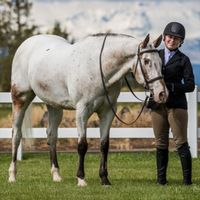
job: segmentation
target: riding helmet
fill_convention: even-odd
[[[167,24],[164,30],[163,35],[170,35],[182,38],[183,41],[185,37],[185,30],[184,26],[180,23],[176,22],[171,22]]]

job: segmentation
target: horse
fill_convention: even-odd
[[[161,61],[157,49],[161,42],[162,35],[151,43],[149,33],[143,41],[138,42],[134,37],[128,35],[111,33],[109,34],[98,34],[90,35],[73,44],[69,44],[64,38],[54,35],[43,34],[33,36],[25,40],[18,48],[14,56],[12,65],[11,82],[12,110],[13,115],[12,132],[12,158],[9,169],[9,182],[16,182],[16,176],[17,152],[22,136],[22,123],[27,108],[36,95],[47,105],[48,115],[47,140],[50,152],[51,172],[53,180],[57,182],[62,181],[59,171],[59,167],[57,159],[56,147],[58,128],[62,118],[63,113],[63,109],[76,109],[76,123],[78,135],[78,139],[77,150],[79,158],[77,173],[77,186],[86,186],[84,164],[84,159],[88,148],[87,139],[87,122],[89,118],[94,112],[98,115],[100,123],[100,145],[101,157],[99,171],[100,180],[102,185],[110,185],[108,174],[107,165],[109,146],[109,132],[114,115],[106,97],[102,81],[103,78],[110,102],[116,111],[116,104],[122,85],[122,78],[129,73],[133,72],[138,83],[148,87],[152,94],[155,101],[159,103],[166,102],[168,95],[168,91],[164,82],[161,71]],[[101,64],[103,73],[103,77],[101,77],[99,62],[101,52]]]

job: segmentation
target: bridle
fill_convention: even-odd
[[[116,114],[115,110],[112,105],[112,104],[108,95],[108,92],[106,87],[105,80],[102,68],[102,55],[106,40],[106,39],[109,34],[110,33],[106,33],[104,38],[100,53],[99,59],[99,63],[101,76],[103,86],[105,94],[105,95],[115,117],[121,122],[127,125],[130,125],[136,122],[140,116],[147,102],[150,97],[146,95],[146,97],[143,103],[143,105],[136,119],[129,123],[128,123],[124,121]],[[159,76],[151,79],[149,81],[146,77],[145,74],[141,60],[140,56],[144,53],[153,52],[158,52],[158,50],[156,49],[149,49],[141,51],[140,50],[140,46],[138,46],[137,56],[137,60],[135,69],[134,74],[135,75],[137,69],[138,63],[139,63],[143,76],[143,77],[145,81],[145,88],[147,89],[149,88],[149,84],[157,80],[163,79],[163,76]],[[140,100],[134,93],[131,88],[127,80],[128,79],[125,79],[130,90],[135,97]]]
[[[145,83],[144,87],[147,89],[149,89],[149,84],[150,84],[158,80],[163,79],[163,76],[159,76],[151,79],[149,81],[145,75],[145,73],[141,60],[140,56],[145,53],[159,52],[158,51],[157,49],[149,49],[143,50],[141,51],[139,46],[138,45],[138,50],[136,56],[137,54],[137,60],[134,72],[134,76],[135,75],[137,70],[138,64],[138,62],[140,67]]]

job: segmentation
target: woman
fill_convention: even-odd
[[[176,148],[180,157],[182,167],[183,175],[183,184],[188,185],[192,184],[191,176],[192,172],[192,160],[187,138],[187,126],[188,122],[187,103],[185,93],[193,91],[195,86],[193,73],[191,63],[189,58],[178,49],[183,44],[185,37],[185,29],[183,25],[177,22],[170,22],[165,28],[163,33],[164,39],[165,48],[159,51],[160,56],[163,63],[162,70],[165,82],[169,91],[169,96],[167,102],[164,104],[158,104],[154,102],[150,101],[147,107],[152,109],[151,110],[152,123],[156,141],[156,150],[157,172],[157,183],[163,185],[167,184],[166,174],[168,162],[169,133],[170,127],[173,134],[173,138],[175,142]]]

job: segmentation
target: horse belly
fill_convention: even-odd
[[[67,86],[63,84],[63,80],[62,79],[60,80],[56,75],[54,76],[47,76],[46,74],[45,78],[41,69],[40,72],[41,73],[32,73],[32,77],[30,81],[31,87],[35,94],[47,104],[51,105],[54,107],[61,107],[65,109],[74,109],[75,107],[75,105],[73,100],[69,95]]]
[[[29,78],[31,87],[35,94],[47,104],[51,105],[55,107],[61,107],[67,109],[73,109],[75,108],[75,104],[73,99],[72,98],[69,94],[68,87],[65,80],[67,77],[63,71],[59,64],[58,65],[54,65],[53,60],[50,60],[55,57],[54,56],[50,57],[42,58],[36,62],[32,62],[32,65],[30,66],[29,73]],[[55,59],[58,60],[60,59]]]

